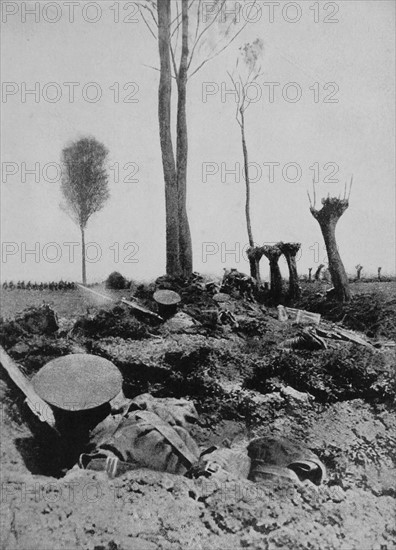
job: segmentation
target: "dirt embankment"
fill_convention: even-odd
[[[1,382],[2,411],[1,468],[2,486],[1,539],[3,549],[64,549],[85,548],[94,550],[147,549],[227,549],[242,548],[273,549],[390,549],[396,547],[395,504],[396,425],[394,411],[394,376],[392,372],[392,354],[385,351],[363,351],[350,344],[334,342],[326,352],[312,352],[310,358],[300,352],[278,352],[279,342],[298,333],[299,328],[278,322],[271,314],[248,303],[235,301],[232,308],[241,321],[238,327],[205,325],[206,316],[199,318],[200,324],[183,328],[141,326],[131,316],[123,328],[133,331],[134,339],[103,334],[96,339],[91,331],[96,320],[103,325],[104,313],[91,316],[86,324],[65,319],[58,320],[60,328],[50,335],[32,334],[25,327],[19,332],[2,327],[2,343],[29,375],[53,357],[76,351],[94,353],[112,359],[124,374],[126,393],[132,396],[147,390],[158,396],[181,396],[193,399],[200,414],[200,423],[191,429],[201,447],[222,443],[225,438],[238,445],[258,435],[281,436],[303,444],[318,455],[328,469],[328,479],[319,489],[308,482],[300,488],[281,480],[270,484],[256,484],[229,476],[195,480],[143,470],[133,471],[113,480],[94,472],[74,470],[62,477],[61,462],[49,438],[39,438],[20,397],[6,377]],[[309,367],[304,378],[301,372],[307,363]],[[208,310],[218,307],[207,300]],[[115,319],[120,323],[120,311],[115,311]],[[11,333],[18,336],[17,341],[9,338]]]

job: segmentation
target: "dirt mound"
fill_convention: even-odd
[[[74,325],[73,332],[91,338],[96,338],[116,336],[122,338],[129,338],[138,340],[149,337],[149,331],[146,325],[131,315],[127,306],[117,305],[109,310],[103,309],[92,315],[81,316]]]
[[[378,290],[353,295],[350,303],[342,304],[327,300],[322,293],[317,292],[317,287],[308,285],[303,288],[303,294],[296,306],[297,307],[322,314],[327,319],[334,322],[342,322],[346,328],[363,332],[368,336],[372,338],[385,338],[396,339],[396,298],[394,298],[394,288],[390,299],[385,293]]]
[[[247,387],[254,388],[265,393],[273,391],[274,378],[280,379],[300,391],[309,392],[322,402],[335,401],[359,398],[376,399],[394,401],[396,394],[396,374],[392,365],[387,362],[385,356],[375,350],[351,344],[343,343],[339,349],[330,349],[320,352],[278,352],[268,360],[261,361],[256,367],[253,376],[246,380]]]
[[[0,390],[3,403],[1,452],[2,460],[2,547],[7,550],[25,548],[33,550],[83,548],[94,550],[148,549],[197,550],[238,548],[277,549],[281,548],[370,549],[394,548],[396,537],[395,521],[396,423],[391,399],[395,390],[387,353],[343,343],[324,352],[279,352],[278,345],[298,332],[299,327],[279,322],[257,304],[231,298],[230,305],[240,327],[205,328],[205,334],[174,333],[154,334],[153,327],[135,319],[123,305],[83,316],[71,332],[72,324],[59,322],[60,328],[51,334],[33,334],[13,321],[0,325],[3,344],[29,376],[52,357],[79,351],[94,353],[112,360],[123,373],[126,393],[132,397],[147,390],[159,397],[190,397],[201,417],[190,432],[203,449],[213,445],[245,445],[254,437],[280,437],[298,443],[316,454],[326,466],[329,481],[319,488],[307,482],[301,487],[282,481],[258,484],[230,476],[191,479],[139,469],[112,480],[98,473],[74,469],[61,478],[54,462],[55,442],[27,421],[29,413],[20,394],[6,377],[0,380]],[[218,306],[199,281],[192,281],[194,290],[186,290],[183,311],[217,310]],[[157,283],[145,297],[149,304]],[[183,295],[183,287],[176,287],[172,288]],[[18,423],[14,412],[20,412]]]

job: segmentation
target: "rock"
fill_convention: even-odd
[[[306,393],[300,392],[289,386],[286,386],[281,388],[280,392],[285,398],[289,398],[289,399],[307,403],[313,398],[310,394]]]
[[[29,351],[29,347],[26,343],[22,342],[19,342],[10,349],[11,354],[17,356],[21,356],[26,355]]]
[[[187,314],[183,312],[178,312],[164,323],[163,328],[170,332],[177,333],[186,331],[199,326],[199,323],[195,321],[192,317]]]
[[[219,292],[213,296],[213,300],[219,303],[223,302],[227,302],[231,299],[230,295],[225,293]]]

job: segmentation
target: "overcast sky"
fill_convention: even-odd
[[[356,263],[364,266],[363,274],[375,273],[380,265],[385,273],[395,273],[394,46],[395,2],[386,0],[344,1],[319,4],[304,0],[282,10],[287,2],[274,6],[274,22],[270,21],[268,3],[263,3],[260,17],[245,28],[229,49],[208,64],[189,81],[188,113],[189,143],[188,208],[193,240],[194,270],[220,275],[224,266],[249,270],[241,252],[247,241],[244,213],[245,188],[242,173],[242,153],[233,95],[223,93],[231,88],[226,71],[233,69],[239,45],[260,37],[264,42],[263,73],[247,115],[247,138],[252,172],[252,222],[255,242],[297,241],[303,243],[298,265],[301,274],[327,259],[319,227],[309,211],[307,189],[311,190],[313,174],[318,174],[317,195],[338,194],[353,173],[354,178],[349,207],[337,226],[338,243],[347,271],[353,274]],[[130,2],[75,2],[73,23],[68,2],[2,2],[3,14],[2,51],[2,280],[80,280],[79,228],[58,208],[61,200],[58,165],[62,148],[80,136],[91,135],[104,143],[110,151],[109,168],[111,197],[104,209],[89,221],[87,232],[89,262],[87,268],[89,281],[103,280],[114,269],[136,280],[155,278],[165,272],[165,230],[164,187],[158,133],[157,106],[158,72],[144,65],[158,67],[158,46]],[[37,5],[36,14],[27,13]],[[38,174],[26,172],[36,167]],[[263,259],[263,272],[269,275]]]

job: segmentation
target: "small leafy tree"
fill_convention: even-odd
[[[64,201],[60,206],[80,228],[82,244],[82,283],[86,284],[85,228],[91,216],[102,209],[109,197],[108,182],[108,176],[105,166],[108,151],[105,146],[94,138],[85,137],[64,148],[61,157],[63,168],[62,174],[61,189]]]
[[[117,272],[112,272],[108,277],[105,284],[106,288],[117,290],[121,289],[125,289],[127,286],[127,281],[123,275],[121,273]]]

